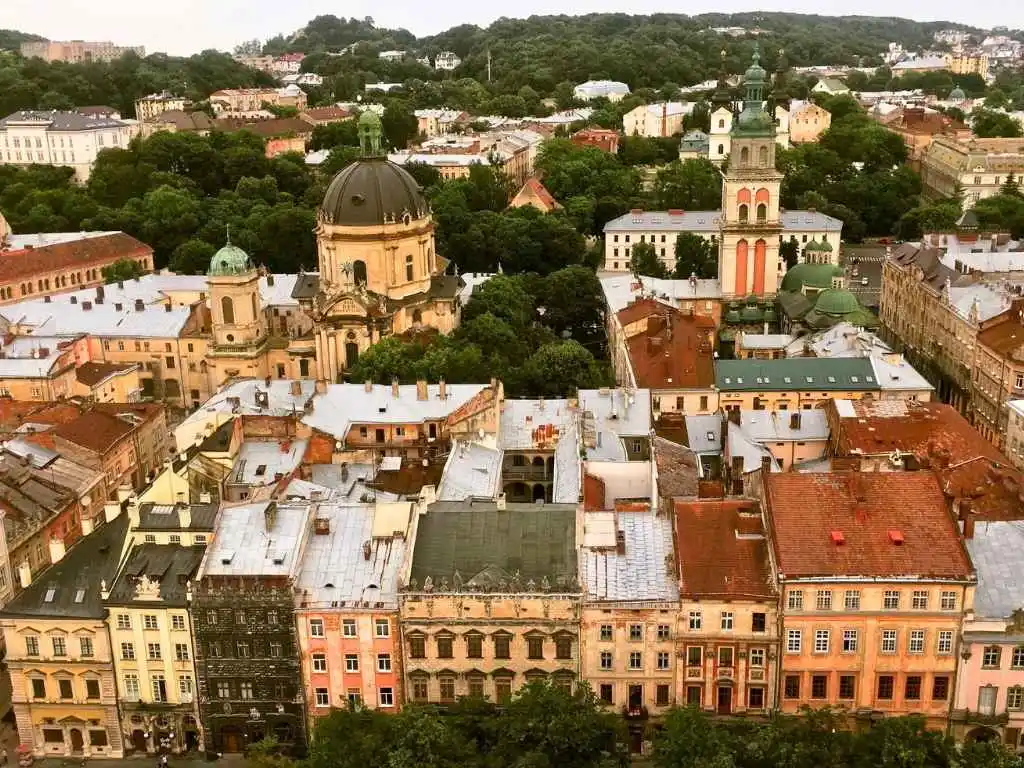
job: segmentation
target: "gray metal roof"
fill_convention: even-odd
[[[180,522],[179,509],[177,505],[155,504],[147,502],[139,505],[139,523],[136,530],[145,531],[170,530],[182,530]],[[189,504],[190,520],[188,530],[197,531],[213,531],[217,516],[218,508],[217,504]]]
[[[612,601],[679,600],[678,585],[667,567],[667,560],[673,551],[671,518],[648,512],[617,512],[618,528],[625,535],[625,554],[618,554],[615,548],[583,549],[580,564],[581,582],[586,591],[586,600]]]
[[[759,442],[826,440],[830,433],[825,411],[820,408],[810,410],[777,411],[755,410],[741,410],[740,415],[742,432],[749,438]],[[798,417],[798,425],[793,425],[794,417]]]
[[[677,232],[718,232],[720,225],[721,211],[685,211],[670,214],[669,211],[645,211],[637,213],[628,213],[607,222],[604,227],[604,233],[611,233],[637,231],[644,232],[654,231]],[[780,211],[780,221],[784,231],[803,232],[841,232],[843,224],[840,220],[817,211]]]
[[[458,581],[484,589],[500,589],[505,581],[505,591],[510,591],[518,573],[518,588],[527,592],[529,582],[533,581],[538,592],[546,579],[550,591],[577,591],[577,561],[575,540],[576,524],[576,504],[508,504],[500,511],[495,503],[439,502],[430,506],[427,513],[420,517],[412,563],[411,578],[421,588],[428,576],[439,590],[443,581],[452,586]]]
[[[285,439],[283,440],[247,440],[241,445],[227,482],[251,485],[270,485],[276,482],[278,475],[287,475],[296,469],[303,459],[309,440]]]
[[[451,450],[437,492],[437,499],[444,501],[462,501],[471,498],[495,498],[500,491],[502,451],[479,444],[466,441],[457,441]]]
[[[722,449],[722,418],[717,415],[693,415],[684,417],[685,424],[688,440],[688,447],[696,453],[720,453]]]
[[[580,390],[578,394],[582,420],[584,442],[587,452],[587,459],[597,461],[627,461],[627,454],[621,439],[629,436],[648,437],[651,429],[651,398],[650,389],[626,390],[619,388],[597,390]]]
[[[160,606],[186,607],[187,582],[193,579],[201,562],[205,549],[203,545],[186,547],[176,544],[143,543],[134,547],[111,588],[109,603],[116,605],[125,605],[135,603],[153,604],[152,599],[139,599],[136,592],[138,583],[143,577],[159,584]]]
[[[200,576],[294,576],[303,540],[308,532],[310,507],[307,503],[290,504],[265,501],[225,507],[220,511],[213,542],[207,550]]]
[[[973,538],[964,540],[976,570],[978,580],[975,596],[974,608],[977,618],[1008,618],[1015,610],[1024,608],[1024,521],[976,521]]]
[[[47,130],[60,131],[82,131],[126,127],[127,123],[111,118],[86,115],[79,112],[64,111],[22,110],[13,113],[0,120],[0,130],[6,130],[10,124],[45,124]]]

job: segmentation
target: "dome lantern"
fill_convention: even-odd
[[[211,260],[208,275],[213,276],[224,276],[239,275],[247,273],[255,269],[247,253],[242,249],[232,244],[230,236],[230,226],[228,226],[225,245],[215,253]]]

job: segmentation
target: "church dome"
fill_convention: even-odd
[[[860,304],[853,293],[845,289],[829,289],[822,292],[815,303],[814,308],[819,314],[837,316],[842,316],[860,311]]]
[[[781,290],[792,292],[799,292],[806,288],[821,290],[831,289],[833,277],[842,277],[843,273],[842,268],[829,264],[820,264],[804,263],[796,265],[787,271],[782,281]]]
[[[343,226],[370,226],[379,224],[400,222],[406,213],[413,219],[421,218],[427,214],[428,206],[418,183],[406,170],[382,157],[357,160],[341,170],[332,180],[323,199],[320,214],[326,223]]]
[[[966,95],[964,91],[958,86],[949,93],[948,98],[949,101],[957,101],[961,102],[966,100]]]
[[[228,240],[227,244],[216,252],[211,261],[208,274],[212,276],[236,275],[246,273],[253,269],[249,256],[244,250],[234,245]]]

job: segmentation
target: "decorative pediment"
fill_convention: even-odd
[[[513,678],[517,675],[513,670],[506,668],[497,668],[490,673],[492,677],[497,678]]]
[[[462,674],[465,678],[478,677],[484,677],[486,673],[476,668],[472,668],[466,671]]]
[[[155,579],[150,579],[147,575],[142,575],[137,580],[135,586],[135,599],[152,601],[161,599],[160,590],[160,582]]]

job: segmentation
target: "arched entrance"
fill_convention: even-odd
[[[545,488],[543,484],[538,483],[533,485],[532,493],[533,501],[536,502],[538,501],[543,502],[545,499]]]
[[[72,728],[69,733],[71,745],[72,754],[80,754],[83,750],[84,740],[82,732],[79,728]]]
[[[973,729],[966,734],[965,740],[969,742],[977,742],[981,743],[990,742],[995,742],[999,740],[999,735],[994,729],[982,726]]]

